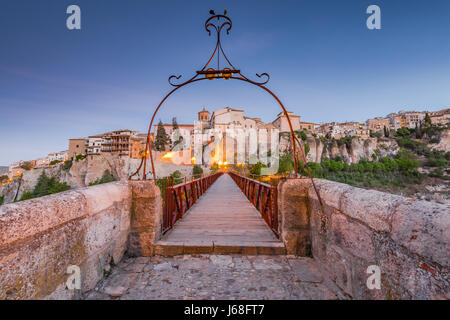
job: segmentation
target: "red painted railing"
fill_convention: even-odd
[[[222,172],[216,172],[218,173],[196,179],[176,185],[170,184],[164,187],[164,191],[163,198],[164,202],[163,207],[163,233],[164,233],[171,229],[176,222],[183,217],[183,215],[203,194],[217,179],[217,178],[223,174]]]
[[[233,172],[228,172],[232,178],[249,200],[256,208],[260,212],[262,217],[266,222],[277,237],[279,238],[278,227],[278,215],[277,192],[277,186],[275,186],[242,176]]]

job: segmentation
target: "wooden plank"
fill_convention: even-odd
[[[158,252],[163,253],[163,247],[167,245],[170,255],[176,252],[191,253],[230,253],[259,254],[263,253],[274,254],[284,254],[285,250],[282,242],[278,240],[262,218],[260,214],[250,202],[231,178],[225,174],[218,179],[197,201],[174,226],[158,243]],[[177,245],[181,249],[176,249]]]

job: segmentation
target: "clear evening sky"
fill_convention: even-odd
[[[172,74],[181,74],[185,80],[202,66],[211,54],[216,40],[203,29],[211,8],[221,13],[226,8],[234,23],[230,35],[223,37],[224,48],[234,65],[251,78],[257,73],[268,72],[271,77],[268,87],[274,90],[290,110],[301,116],[303,121],[320,122],[362,120],[400,110],[437,110],[450,105],[450,0],[419,1],[405,0],[373,1],[358,0],[326,1],[277,1],[247,0],[229,1],[205,0],[199,1],[81,0],[1,0],[0,5],[0,165],[7,165],[13,161],[33,159],[51,152],[67,149],[68,138],[92,135],[115,129],[124,128],[146,131],[153,109],[170,89],[167,79]],[[157,118],[167,122],[175,115],[180,123],[192,123],[201,107],[212,110],[226,106],[245,109],[247,116],[258,117],[267,122],[272,121],[280,110],[279,106],[260,89],[236,80],[200,81],[172,96]],[[368,30],[366,26],[366,8],[372,4],[380,5],[382,30]],[[66,29],[66,9],[71,3],[81,7],[81,30]]]

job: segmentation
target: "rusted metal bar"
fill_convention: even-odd
[[[277,194],[277,187],[266,183],[243,176],[234,172],[229,172],[230,177],[232,178],[241,190],[260,213],[262,217],[277,237],[279,239],[278,224],[278,217]]]

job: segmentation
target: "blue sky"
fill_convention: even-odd
[[[146,131],[154,108],[170,89],[167,79],[171,74],[181,74],[185,80],[202,66],[210,56],[216,40],[204,31],[204,22],[212,8],[221,13],[226,8],[234,23],[230,35],[223,37],[223,48],[235,66],[252,79],[255,73],[268,72],[271,77],[268,87],[277,93],[286,106],[307,121],[320,122],[356,120],[360,121],[403,109],[437,110],[450,105],[450,0],[419,1],[405,0],[375,1],[356,0],[334,1],[279,1],[271,0],[221,1],[215,0],[189,1],[99,0],[91,1],[39,0],[2,0],[0,4],[0,113],[2,121],[0,128],[0,165],[43,156],[50,152],[67,149],[68,138],[91,135],[114,129],[125,128]],[[260,89],[237,81],[201,81],[176,93],[170,98],[157,118],[167,122],[175,115],[180,123],[192,123],[201,107],[211,110],[225,106],[246,109],[246,115],[272,121],[280,110],[277,104]],[[381,7],[382,30],[367,30],[365,9],[373,3]],[[79,5],[82,13],[81,30],[66,29],[66,8],[72,4]]]

